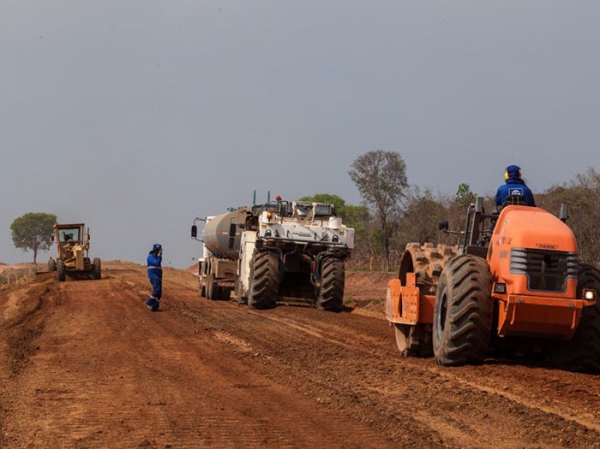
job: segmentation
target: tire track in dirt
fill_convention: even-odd
[[[421,395],[428,398],[428,409],[446,410],[443,413],[432,412],[424,413],[417,411],[411,416],[433,432],[443,435],[442,440],[446,442],[455,441],[458,446],[471,445],[480,445],[482,441],[502,441],[506,443],[511,441],[517,446],[528,440],[526,435],[510,430],[515,426],[527,429],[527,420],[531,418],[534,423],[542,419],[550,423],[542,426],[546,428],[547,444],[553,445],[561,441],[561,436],[553,436],[555,424],[564,427],[563,416],[555,414],[544,406],[533,402],[523,403],[518,397],[501,394],[482,384],[464,381],[451,373],[457,372],[450,369],[438,367],[432,364],[432,360],[399,359],[395,362],[408,366],[411,371],[416,371],[412,377],[421,378],[441,378],[443,382],[451,384],[448,388],[436,388],[426,381]],[[327,325],[320,329],[315,322],[305,328],[305,324],[300,320],[293,322],[291,318],[267,315],[262,312],[252,312],[253,315],[262,316],[262,320],[273,321],[286,325],[295,330],[300,330],[312,337],[316,336],[322,340],[345,348],[349,345],[338,336],[328,334],[337,328]],[[354,347],[354,356],[368,365],[368,356],[384,360],[390,356],[390,348],[370,345],[366,351],[359,346]],[[459,401],[467,397],[471,408],[480,408],[477,412],[466,413],[460,408],[449,406],[438,398],[443,398],[446,389],[462,392]],[[389,378],[377,389],[372,389],[373,379],[377,379],[377,373],[363,372],[372,385],[364,384],[363,391],[374,390],[387,395],[394,391],[395,386],[389,382]],[[594,441],[595,436],[585,438],[586,431],[595,430],[594,426],[587,426],[589,421],[574,420],[570,431],[573,435],[582,434],[585,439],[590,442]],[[508,422],[497,431],[490,429],[489,420],[500,422]],[[410,401],[402,401],[401,394],[396,399],[407,409],[411,409]],[[503,410],[514,410],[517,416],[507,419]],[[255,350],[258,345],[247,339],[243,339],[244,344],[250,346]],[[481,407],[477,405],[480,396],[484,396],[484,403]],[[457,408],[455,414],[448,414],[447,409]],[[393,334],[390,334],[389,347],[393,346]],[[370,342],[379,341],[379,337],[373,336]],[[476,370],[480,367],[467,367],[467,370]],[[429,389],[435,389],[435,394],[427,393]],[[530,444],[538,444],[540,440],[532,440]],[[420,390],[419,386],[412,385],[412,389]],[[497,408],[502,412],[494,412]],[[568,375],[572,373],[562,373]]]
[[[128,447],[274,447],[600,447],[597,420],[600,407],[600,378],[535,367],[494,361],[479,367],[444,368],[435,365],[432,359],[403,359],[397,354],[393,333],[384,321],[354,313],[329,313],[306,307],[283,306],[267,311],[254,311],[230,301],[211,301],[198,297],[196,277],[177,270],[165,269],[165,296],[163,313],[149,313],[142,304],[150,288],[142,266],[104,263],[105,280],[58,283],[40,276],[23,290],[0,291],[0,316],[11,316],[12,328],[6,321],[0,322],[0,345],[3,362],[15,357],[27,362],[10,378],[8,364],[0,365],[0,444],[13,447],[110,447],[116,444]],[[10,335],[26,335],[37,327],[41,332],[21,341],[28,351],[11,355]],[[46,281],[48,291],[37,290]]]
[[[3,440],[13,447],[111,447],[115,442],[124,447],[159,447],[238,446],[315,447],[321,445],[332,447],[389,447],[387,442],[369,428],[348,417],[341,417],[301,396],[287,385],[274,382],[255,372],[241,361],[216,347],[212,334],[195,333],[193,326],[181,323],[166,303],[166,312],[152,314],[143,307],[137,288],[143,285],[135,279],[128,289],[115,289],[123,280],[108,273],[107,278],[100,281],[67,282],[56,286],[44,303],[55,308],[51,314],[44,315],[45,331],[36,338],[40,349],[32,359],[32,364],[11,382],[10,390],[18,393],[11,402],[2,425]]]

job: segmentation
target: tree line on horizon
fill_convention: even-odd
[[[426,242],[452,244],[457,244],[457,236],[438,231],[438,221],[448,221],[450,229],[458,231],[464,229],[467,207],[477,198],[466,182],[459,185],[454,195],[434,194],[431,189],[407,184],[406,165],[398,152],[375,150],[360,156],[353,163],[349,175],[356,185],[363,200],[361,205],[346,204],[345,200],[336,195],[324,193],[304,197],[300,200],[333,203],[338,214],[346,225],[355,229],[355,246],[349,264],[350,269],[367,270],[395,271],[407,243],[416,242],[422,244]],[[557,216],[562,203],[566,203],[569,208],[568,226],[572,229],[578,243],[580,261],[600,267],[600,232],[597,227],[600,220],[600,174],[592,167],[566,183],[553,185],[544,191],[535,193],[537,206]],[[494,198],[490,196],[484,196],[484,206],[487,213],[495,210]]]
[[[448,221],[450,229],[458,231],[464,229],[467,207],[477,198],[466,182],[459,185],[454,195],[434,194],[431,189],[409,184],[406,175],[406,164],[398,152],[375,150],[361,155],[353,162],[348,174],[356,185],[363,200],[361,205],[346,204],[344,199],[334,194],[320,193],[299,199],[334,204],[337,215],[341,217],[346,225],[355,229],[355,246],[349,265],[352,269],[386,271],[396,270],[402,253],[407,243],[416,242],[422,244],[426,242],[452,244],[457,244],[457,236],[440,232],[437,226],[439,221]],[[600,217],[600,174],[593,168],[588,168],[586,172],[563,184],[556,184],[542,192],[535,193],[537,206],[557,215],[563,202],[568,204],[570,216],[567,223],[573,231],[578,243],[580,261],[600,267],[600,232],[597,227]],[[46,251],[51,247],[53,227],[57,215],[39,212],[31,212],[15,219],[11,225],[12,239],[16,248],[33,252],[33,262],[37,264],[37,256],[40,251]],[[486,195],[484,199],[485,210],[490,212],[495,210],[493,198]]]

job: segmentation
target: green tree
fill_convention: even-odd
[[[343,219],[345,219],[345,206],[346,208],[345,200],[338,196],[333,194],[322,193],[318,193],[312,196],[305,196],[299,199],[301,200],[299,201],[317,202],[330,204],[334,205],[336,213],[339,216]]]
[[[369,231],[371,218],[368,208],[362,205],[356,205],[346,204],[345,200],[336,195],[323,193],[319,193],[312,196],[303,196],[299,201],[306,201],[327,203],[335,206],[337,216],[341,217],[345,225],[355,230],[354,245],[353,254],[352,259],[359,260],[368,252],[372,242],[372,236]]]
[[[476,196],[471,190],[469,184],[465,183],[461,183],[458,187],[455,197],[455,202],[461,207],[466,208],[470,204],[475,202]]]
[[[33,251],[33,264],[37,263],[37,257],[38,251],[46,251],[50,248],[52,244],[53,226],[57,220],[56,215],[39,212],[37,213],[27,213],[15,219],[11,225],[12,237],[14,246],[21,249],[25,252],[29,250]]]
[[[356,185],[365,203],[371,207],[380,226],[386,270],[389,266],[390,245],[389,243],[388,220],[391,214],[399,209],[402,200],[405,196],[404,190],[408,187],[406,172],[406,165],[399,153],[390,151],[376,150],[359,156],[353,163],[349,175]]]

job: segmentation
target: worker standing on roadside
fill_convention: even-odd
[[[149,279],[152,286],[152,292],[149,298],[145,303],[146,307],[153,311],[157,311],[159,310],[162,293],[162,246],[159,244],[154,244],[152,249],[148,255],[147,260],[147,270]]]
[[[500,207],[504,206],[508,196],[515,195],[523,197],[525,205],[534,207],[536,206],[532,192],[522,179],[521,170],[517,165],[509,165],[504,172],[505,184],[498,187],[495,199],[495,204]]]

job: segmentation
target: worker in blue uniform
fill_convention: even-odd
[[[147,271],[150,282],[152,286],[152,292],[149,298],[145,303],[146,307],[153,311],[157,311],[159,310],[162,293],[162,246],[159,244],[154,244],[151,251],[149,253],[147,259]]]
[[[516,196],[521,196],[525,205],[535,207],[536,205],[532,192],[523,180],[520,167],[516,165],[510,165],[506,168],[504,176],[505,178],[505,183],[498,187],[495,199],[495,204],[499,207],[504,206],[508,197],[513,195]]]

